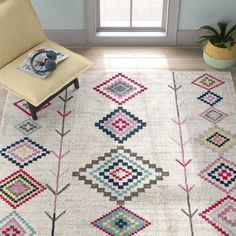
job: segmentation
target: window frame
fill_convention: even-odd
[[[161,27],[157,28],[149,27],[133,27],[133,29],[120,27],[116,30],[112,26],[112,28],[107,27],[103,28],[99,27],[100,11],[100,5],[99,7],[100,0],[86,0],[87,18],[86,16],[87,22],[86,21],[87,27],[87,41],[88,45],[151,45],[176,45],[177,33],[178,20],[179,12],[179,4],[180,0],[163,0],[167,3],[167,8],[165,12],[163,12],[163,16],[166,19],[162,21],[166,26],[165,28]]]

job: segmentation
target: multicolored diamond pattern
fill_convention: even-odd
[[[207,73],[204,74],[193,81],[192,80],[192,84],[193,84],[200,87],[205,89],[207,90],[211,90],[224,84],[224,82],[218,79]]]
[[[151,224],[151,223],[136,214],[125,208],[121,206],[120,206],[91,223],[91,224],[108,235],[113,236],[130,236],[134,235],[143,230]]]
[[[198,140],[200,143],[201,144],[206,146],[206,147],[219,154],[221,154],[227,151],[235,144],[236,139],[234,135],[233,135],[229,132],[224,130],[224,129],[217,126],[211,128],[207,131],[203,133],[203,134],[199,136]]]
[[[3,236],[32,236],[36,235],[36,233],[35,231],[24,218],[20,216],[17,212],[14,211],[7,216],[4,219],[0,220],[0,235]]]
[[[221,190],[227,194],[229,194],[235,190],[236,188],[236,165],[233,163],[227,160],[222,157],[220,157],[210,164],[203,170],[199,173],[199,176],[217,188]]]
[[[17,166],[21,168],[24,168],[30,164],[40,159],[50,153],[48,150],[34,141],[33,141],[27,137],[24,137],[24,138],[0,150],[0,154],[8,160]]]
[[[121,73],[119,73],[114,76],[101,84],[95,87],[94,86],[94,90],[113,101],[119,105],[121,105],[125,103],[146,90],[147,88],[133,80]]]
[[[132,114],[122,107],[118,107],[118,108],[100,120],[99,122],[95,123],[95,126],[102,130],[105,133],[119,143],[123,143],[125,141],[133,135],[138,132],[146,126],[146,123],[139,119],[139,118]]]
[[[28,136],[32,134],[41,128],[41,126],[36,122],[30,118],[20,123],[16,126],[16,129],[22,133],[23,135]]]
[[[22,99],[22,100],[17,101],[12,104],[17,107],[20,110],[29,116],[31,116],[31,113],[28,107],[28,105],[26,101]],[[49,102],[47,103],[36,112],[41,112],[43,110],[47,108],[51,105],[51,102]]]
[[[205,119],[214,124],[217,124],[218,123],[228,116],[227,114],[213,107],[211,107],[199,115],[201,116],[201,117]]]
[[[103,193],[105,197],[109,197],[111,201],[116,201],[118,205],[123,205],[127,201],[131,201],[133,197],[137,197],[139,193],[143,192],[147,189],[151,188],[151,186],[159,181],[163,180],[163,176],[167,176],[170,174],[168,172],[164,172],[162,168],[158,168],[153,164],[151,164],[147,161],[143,160],[143,158],[134,153],[130,149],[126,149],[122,146],[118,146],[116,149],[112,149],[109,153],[105,153],[104,156],[99,157],[98,160],[94,161],[90,164],[86,164],[85,168],[80,168],[78,172],[74,172],[72,176],[78,176],[78,179],[83,181],[88,184],[93,188],[97,189],[97,192]]]
[[[222,99],[223,101],[223,96],[222,98],[219,94],[218,96],[217,94],[210,91],[208,91],[202,94],[202,95],[198,97],[198,101],[199,100],[211,106],[213,106],[220,102]]]
[[[225,198],[221,199],[201,213],[200,214],[201,217],[205,220],[218,231],[223,235],[226,236],[231,236],[235,235],[236,221],[236,199],[230,196],[226,196]]]
[[[43,185],[36,180],[30,175],[26,172],[21,169],[7,177],[1,181],[0,182],[0,198],[5,201],[8,205],[15,209],[30,200],[37,195],[46,189]]]

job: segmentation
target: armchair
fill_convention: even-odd
[[[0,0],[0,80],[0,84],[9,91],[21,98],[25,99],[31,112],[33,120],[37,120],[37,110],[39,109],[56,96],[66,88],[74,84],[75,88],[79,88],[78,78],[77,77],[88,69],[92,64],[92,62],[85,58],[61,46],[47,38],[42,29],[39,21],[33,8],[30,0]],[[18,69],[17,66],[22,63],[31,51],[34,51],[41,47],[46,47],[63,52],[70,57],[60,64],[57,68],[49,77],[44,80],[39,79]]]

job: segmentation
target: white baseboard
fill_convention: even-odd
[[[83,45],[87,44],[87,35],[85,30],[45,30],[45,32],[48,38],[60,44],[65,45]]]
[[[83,45],[87,45],[87,34],[86,30],[45,30],[46,34],[48,38],[59,43],[59,44],[66,45],[76,45],[74,46]],[[203,34],[200,32],[196,30],[179,30],[177,33],[177,40],[176,45],[179,46],[195,46],[196,39]]]
[[[196,43],[197,38],[201,36],[202,34],[202,32],[200,32],[197,30],[179,30],[177,33],[177,46],[183,46],[187,45],[196,46],[195,41]]]

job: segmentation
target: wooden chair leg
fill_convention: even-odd
[[[38,119],[37,116],[37,108],[32,105],[31,103],[27,102],[29,110],[30,110],[33,120],[37,120]]]
[[[53,95],[37,107],[33,106],[31,103],[27,102],[28,107],[31,113],[32,117],[33,120],[37,120],[38,119],[37,114],[37,112],[38,108],[42,107],[45,104],[51,100],[55,97],[59,95],[60,93],[73,84],[74,84],[75,89],[79,89],[79,82],[77,77],[76,79],[75,79],[68,84],[59,91]]]
[[[77,89],[79,89],[79,82],[77,77],[74,81],[74,87]]]

